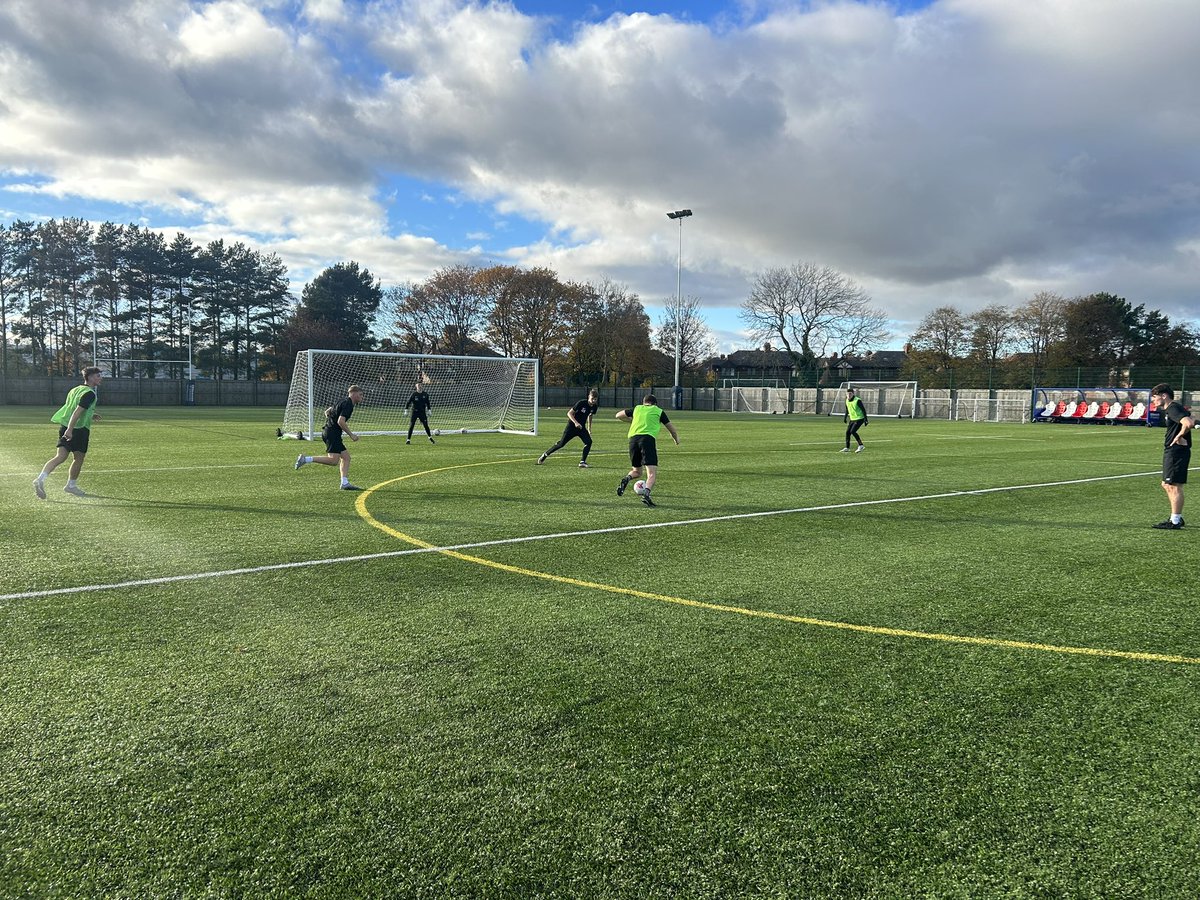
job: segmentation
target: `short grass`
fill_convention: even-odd
[[[279,414],[261,410],[107,409],[80,482],[94,498],[64,496],[65,467],[52,476],[48,501],[35,500],[29,482],[54,446],[48,411],[8,407],[0,444],[3,552],[0,565],[0,895],[80,897],[1194,897],[1200,894],[1200,644],[1194,531],[1150,531],[1167,510],[1157,477],[1162,431],[1136,428],[872,421],[864,454],[840,454],[840,419],[678,413],[682,447],[664,438],[656,510],[614,492],[626,465],[624,429],[603,410],[589,470],[577,469],[578,441],[537,468],[533,460],[559,433],[564,411],[544,411],[542,436],[445,435],[437,443],[373,437],[351,445],[361,495],[338,491],[332,468],[291,469],[302,443],[273,439]],[[35,592],[324,560],[320,564],[64,593]]]

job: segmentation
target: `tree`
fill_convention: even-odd
[[[911,337],[910,341],[916,353],[921,355],[936,368],[949,368],[962,359],[967,342],[968,328],[967,320],[959,310],[952,306],[947,305],[938,308],[927,314]]]
[[[630,383],[651,366],[652,354],[650,320],[637,294],[605,277],[597,284],[576,285],[578,301],[574,308],[571,329],[573,338],[564,361],[565,374],[573,380],[606,385]]]
[[[1064,311],[1064,336],[1053,349],[1057,365],[1121,367],[1127,364],[1137,336],[1137,327],[1145,309],[1141,305],[1135,309],[1126,299],[1102,292],[1068,301]]]
[[[681,368],[693,370],[716,353],[716,344],[703,316],[699,299],[693,296],[682,298],[672,296],[668,301],[655,334],[654,346],[674,358],[678,334],[680,351],[679,356]]]
[[[1057,293],[1042,291],[1034,294],[1026,303],[1013,312],[1014,335],[1017,347],[1028,353],[1033,368],[1040,369],[1045,365],[1048,348],[1061,341],[1065,333],[1065,321],[1066,301]]]
[[[18,255],[21,251],[20,234],[26,225],[32,230],[32,223],[14,222],[10,228],[0,226],[0,339],[2,350],[2,370],[6,376],[9,371],[8,349],[10,325],[18,314],[24,309],[23,296],[20,288]]]
[[[813,373],[818,367],[818,360],[833,350],[843,356],[871,351],[888,338],[887,319],[884,313],[873,308],[864,289],[848,277],[831,268],[798,262],[791,267],[770,269],[759,275],[749,297],[743,302],[740,315],[754,339],[778,341],[789,354],[800,372]]]
[[[383,296],[379,283],[368,270],[351,261],[327,268],[303,289],[298,315],[329,326],[338,337],[337,346],[325,349],[369,350],[372,346],[371,327]]]
[[[409,352],[465,355],[473,341],[483,337],[492,302],[491,293],[496,287],[478,278],[479,269],[464,265],[458,265],[437,270],[426,282],[398,285],[388,290],[384,313],[388,323],[386,331],[397,338],[397,343]]]
[[[967,316],[967,325],[972,356],[984,365],[993,369],[1014,343],[1014,323],[1012,314],[1004,305],[994,304]]]

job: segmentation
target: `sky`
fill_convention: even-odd
[[[967,314],[996,303],[1015,308],[1041,290],[1072,297],[1105,290],[1192,325],[1200,323],[1200,8],[1196,0],[831,0],[644,0],[471,2],[434,0],[6,0],[0,6],[0,221],[68,217],[137,224],[204,242],[221,238],[280,254],[297,289],[336,261],[356,260],[387,285],[426,279],[440,267],[463,263],[550,267],[565,281],[616,281],[640,296],[656,324],[675,289],[698,299],[721,352],[754,345],[737,313],[761,272],[802,262],[832,267],[857,281],[891,322],[890,348],[901,347],[931,309],[951,304]],[[665,214],[684,207],[695,213],[680,224]]]

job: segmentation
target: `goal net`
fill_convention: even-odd
[[[847,381],[840,384],[827,411],[827,415],[843,415],[846,411],[847,388],[853,388],[860,399],[868,417],[885,417],[912,418],[915,414],[915,407],[918,385],[916,381],[899,381],[891,382],[869,381]]]
[[[411,411],[404,408],[419,381],[430,398],[429,426],[442,432],[507,432],[536,435],[538,412],[538,364],[537,359],[499,357],[443,356],[434,355],[313,349],[298,352],[281,432],[284,437],[313,438],[324,425],[326,408],[345,398],[348,386],[358,384],[364,392],[363,404],[355,409],[353,431],[365,435],[407,434]]]
[[[736,413],[743,412],[769,414],[786,414],[788,410],[788,392],[787,388],[751,387],[732,387],[731,411]]]
[[[951,402],[951,418],[960,421],[1004,423],[1024,423],[1029,421],[1029,404],[1027,400],[1006,399],[971,398],[958,397]]]

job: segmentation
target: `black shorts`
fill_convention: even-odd
[[[322,432],[322,439],[329,453],[334,454],[338,454],[343,452],[347,449],[344,443],[343,438],[344,432],[337,426],[324,428]]]
[[[1165,449],[1163,460],[1162,482],[1165,484],[1180,485],[1186,484],[1191,452],[1191,448],[1186,446],[1173,446]]]
[[[72,438],[68,441],[63,438],[66,430],[65,426],[60,426],[58,447],[65,447],[68,451],[86,454],[88,450],[90,429],[77,427],[72,431]]]
[[[636,435],[629,439],[629,454],[632,467],[651,466],[658,466],[656,443],[656,438],[650,435]]]

